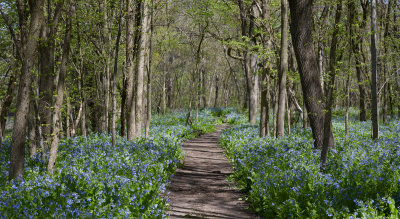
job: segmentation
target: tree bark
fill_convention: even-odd
[[[65,87],[65,79],[67,75],[67,67],[69,59],[70,46],[71,42],[72,18],[74,11],[74,7],[71,3],[71,0],[69,0],[67,4],[68,10],[67,18],[66,23],[66,29],[64,41],[62,57],[59,72],[59,77],[57,87],[57,94],[54,106],[54,112],[52,121],[53,131],[52,135],[53,139],[51,143],[49,158],[49,162],[47,167],[47,171],[51,174],[53,174],[55,167],[56,160],[58,149],[61,119],[60,118],[64,95]]]
[[[22,63],[19,87],[17,99],[16,113],[12,135],[10,168],[9,171],[9,180],[19,177],[23,177],[24,172],[25,146],[25,142],[27,122],[27,118],[29,111],[30,94],[31,89],[30,88],[32,80],[32,73],[38,41],[42,19],[44,2],[43,0],[29,1],[29,7],[30,19],[29,27],[27,27],[27,15],[24,7],[25,7],[21,0],[17,0],[17,4],[20,30],[21,34],[21,43],[20,47],[23,48],[20,59]]]
[[[289,0],[289,4],[291,15],[291,21],[290,25],[293,44],[298,65],[305,103],[307,109],[313,135],[315,148],[322,148],[324,132],[323,127],[324,118],[323,113],[323,104],[322,88],[320,82],[320,76],[317,59],[314,48],[314,44],[312,40],[312,8],[313,0]]]
[[[216,75],[216,79],[215,90],[215,95],[214,108],[216,108],[218,104],[219,88],[219,79],[218,75]]]
[[[43,13],[41,28],[40,42],[38,46],[39,58],[39,111],[41,119],[45,148],[48,148],[51,142],[51,130],[52,118],[53,94],[55,87],[54,81],[55,77],[56,40],[59,23],[59,19],[61,16],[64,3],[62,0],[56,3],[54,12],[50,11],[48,12],[48,16],[47,23]],[[48,10],[52,6],[50,1],[48,1]]]
[[[288,5],[287,0],[281,0],[281,48],[280,61],[279,84],[278,110],[277,115],[277,123],[276,136],[279,137],[284,136],[285,110],[286,102],[285,104],[286,96],[286,74],[288,66]]]
[[[351,37],[351,49],[355,56],[355,60],[356,74],[358,82],[359,94],[359,109],[360,107],[359,120],[361,121],[365,121],[367,120],[366,115],[366,97],[365,99],[366,89],[364,83],[363,77],[361,57],[360,53],[363,53],[360,49],[360,45],[362,40],[362,37],[358,33],[357,29]],[[349,22],[351,26],[350,28],[352,33],[355,28],[355,16],[356,10],[355,3],[354,1],[350,1],[348,6],[350,14],[349,15]],[[361,29],[363,26],[365,25],[361,25]],[[364,20],[363,23],[365,22]]]
[[[134,96],[133,94],[134,78],[134,35],[133,37],[134,29],[134,24],[133,19],[134,15],[133,8],[133,0],[127,0],[126,5],[127,5],[126,24],[126,78],[127,76],[126,83],[126,104],[127,108],[126,112],[127,128],[127,139],[132,140],[134,136],[135,132],[135,109],[134,104],[132,104]],[[136,20],[140,19],[140,9],[141,1],[139,1],[136,6]]]
[[[263,70],[262,74],[261,99],[261,104],[260,125],[260,137],[262,138],[269,135],[269,128],[270,130],[269,123],[269,76],[270,68],[268,64],[267,63]]]
[[[149,49],[148,47],[149,51],[147,62],[147,80],[148,78],[147,85],[147,110],[146,114],[145,135],[147,139],[149,136],[151,120],[152,104],[152,95],[151,97],[152,89],[151,85],[152,69],[152,50],[153,44],[152,46],[153,40],[153,33],[154,35],[153,28],[153,9],[152,7],[149,20],[150,26],[150,30]],[[153,8],[154,1],[152,0],[151,3]]]
[[[30,156],[33,157],[36,155],[37,151],[36,141],[35,122],[35,114],[34,110],[33,101],[31,101],[30,104],[29,108],[28,123],[28,132],[29,150]]]
[[[17,74],[16,70],[12,69],[12,73],[10,77],[8,85],[7,90],[6,96],[4,97],[0,115],[0,148],[1,148],[3,136],[5,135],[5,131],[7,119],[10,107],[12,103],[14,97],[14,93],[16,89],[16,84]]]
[[[372,104],[372,138],[375,139],[379,138],[379,116],[378,105],[377,84],[378,79],[377,66],[377,57],[376,36],[377,29],[376,22],[376,0],[372,0],[371,15],[371,33],[372,31],[371,38],[371,69],[372,67],[371,76],[372,80],[371,81]]]
[[[147,55],[148,49],[147,51],[149,35],[148,37],[149,29],[149,25],[148,21],[149,17],[149,11],[150,3],[146,1],[143,1],[143,15],[142,19],[141,28],[140,44],[138,52],[137,77],[136,97],[135,108],[135,132],[134,137],[140,137],[142,132],[143,110],[143,99],[144,79],[144,75]]]
[[[116,116],[117,102],[116,98],[117,86],[118,63],[119,51],[120,42],[121,34],[121,30],[122,10],[122,1],[124,0],[120,0],[120,14],[118,18],[118,30],[116,43],[115,48],[114,67],[114,71],[112,75],[112,81],[111,79],[112,87],[112,117],[111,122],[112,142],[112,147],[115,147],[116,143]]]
[[[329,148],[334,148],[334,138],[332,132],[332,108],[334,101],[335,97],[334,97],[337,62],[341,59],[342,54],[340,54],[338,58],[337,49],[339,44],[338,40],[339,36],[339,27],[341,19],[342,11],[342,0],[339,0],[336,11],[334,32],[333,33],[331,42],[329,68],[328,75],[328,80],[326,84],[325,95],[326,93],[326,99],[324,121],[324,130],[323,147],[321,153],[321,170],[324,170],[326,164],[329,151]]]

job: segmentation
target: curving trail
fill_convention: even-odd
[[[221,130],[225,126],[217,126],[217,132],[203,135],[198,138],[192,140],[184,143],[183,148],[185,154],[184,167],[178,169],[169,188],[170,194],[169,194],[171,209],[169,212],[170,218],[251,218],[258,218],[247,210],[247,204],[243,201],[238,200],[244,196],[227,181],[227,176],[232,173],[232,168],[228,160],[223,153],[223,149],[218,146],[219,138]]]

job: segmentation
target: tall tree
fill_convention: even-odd
[[[281,48],[280,61],[279,84],[278,110],[277,115],[277,123],[276,136],[279,137],[284,135],[285,110],[286,102],[285,102],[287,94],[286,93],[286,74],[288,66],[288,5],[287,0],[281,0]]]
[[[59,140],[60,136],[61,110],[63,102],[65,89],[65,81],[67,74],[67,69],[69,60],[69,56],[71,40],[72,22],[72,18],[74,11],[74,7],[71,2],[71,0],[68,0],[66,6],[67,4],[66,26],[63,47],[62,57],[59,72],[57,88],[56,90],[57,94],[56,99],[54,105],[54,109],[52,121],[52,131],[53,129],[52,136],[53,138],[51,144],[48,164],[47,169],[49,173],[53,173],[55,169],[55,166],[58,149]]]
[[[51,142],[51,138],[53,95],[55,87],[54,80],[55,82],[56,53],[56,40],[58,32],[59,22],[62,12],[64,4],[64,1],[57,1],[54,6],[52,1],[47,1],[47,18],[44,13],[41,16],[43,21],[41,25],[39,45],[38,49],[39,63],[39,109],[43,130],[43,136],[38,136],[44,138],[45,148],[48,148]]]
[[[112,139],[112,146],[114,147],[116,143],[116,118],[117,102],[116,98],[117,84],[118,64],[119,50],[121,34],[122,30],[121,31],[122,11],[122,1],[124,0],[120,0],[120,8],[118,20],[118,29],[117,38],[115,46],[114,67],[114,71],[112,75],[112,81],[111,79],[112,87],[112,117],[111,121]]]
[[[10,167],[9,172],[9,180],[13,179],[17,177],[23,177],[24,171],[25,147],[25,141],[30,98],[33,66],[35,59],[35,54],[37,49],[40,30],[40,27],[42,23],[44,0],[29,1],[17,0],[17,8],[19,21],[20,41],[17,45],[19,47],[21,64],[22,63],[20,79],[17,101],[16,112],[12,134]]]
[[[136,69],[137,78],[136,79],[137,84],[136,89],[136,101],[134,102],[135,106],[135,132],[134,137],[139,137],[142,131],[143,117],[143,100],[144,80],[144,76],[146,64],[146,59],[148,51],[147,46],[148,48],[149,34],[148,36],[149,30],[149,22],[150,2],[147,0],[143,0],[143,14],[141,24],[140,43],[138,51],[138,63]],[[132,103],[131,103],[133,108],[133,101]]]
[[[372,104],[372,138],[375,139],[379,138],[379,117],[378,104],[377,83],[378,79],[377,68],[377,55],[376,38],[377,34],[376,17],[376,0],[372,0],[371,9],[371,33],[372,31],[371,38],[371,78],[372,78],[371,82]]]
[[[339,0],[337,4],[334,27],[334,30],[332,36],[329,61],[328,80],[325,86],[326,101],[325,105],[324,126],[324,130],[323,147],[321,153],[321,170],[324,170],[327,160],[329,149],[330,147],[334,147],[334,139],[332,135],[332,107],[334,103],[335,82],[337,69],[337,62],[341,59],[342,53],[338,56],[338,46],[340,46],[339,39],[340,24],[342,13],[342,0]]]
[[[322,148],[324,132],[323,127],[324,122],[323,109],[323,93],[320,81],[320,76],[317,59],[314,48],[314,44],[312,38],[312,12],[313,0],[289,0],[289,4],[291,15],[290,29],[295,53],[300,74],[300,78],[302,86],[304,99],[308,114],[314,140],[314,148]]]

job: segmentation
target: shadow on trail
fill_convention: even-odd
[[[169,196],[171,203],[170,218],[257,218],[255,215],[246,210],[249,206],[239,198],[244,196],[227,181],[227,176],[232,173],[232,168],[223,153],[224,152],[218,145],[220,131],[222,127],[218,127],[218,131],[213,133],[204,135],[185,143],[183,147],[185,155],[184,167],[177,170],[173,178],[169,189],[170,193]]]

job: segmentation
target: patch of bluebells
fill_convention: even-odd
[[[250,202],[256,211],[267,218],[289,218],[293,217],[310,218],[365,218],[388,217],[398,218],[400,207],[400,121],[393,121],[380,128],[380,140],[371,140],[370,122],[351,122],[348,139],[345,137],[344,122],[333,122],[336,148],[330,152],[327,168],[324,173],[320,173],[320,150],[313,149],[313,141],[310,129],[295,128],[289,135],[278,139],[272,137],[258,138],[259,127],[246,124],[239,125],[222,132],[220,143],[225,149],[234,167],[234,177],[240,187],[248,192]]]
[[[226,121],[228,124],[232,125],[236,125],[248,123],[248,117],[243,114],[239,113],[238,113],[235,111],[231,111],[225,115]]]
[[[139,138],[134,141],[129,141],[118,136],[115,147],[111,147],[111,139],[110,135],[103,133],[92,134],[86,138],[79,137],[64,139],[60,142],[55,174],[51,176],[46,173],[45,169],[46,165],[38,156],[33,158],[27,157],[26,162],[24,180],[7,181],[9,165],[10,142],[6,139],[0,149],[0,170],[3,176],[0,180],[0,218],[15,218],[23,215],[28,218],[46,218],[50,217],[61,218],[166,218],[167,194],[166,188],[173,173],[183,157],[181,144],[184,139],[190,137],[193,132],[193,127],[183,125],[183,115],[179,113],[175,115],[155,116],[152,122],[149,139]],[[207,115],[200,114],[199,121],[205,123],[212,122]]]

